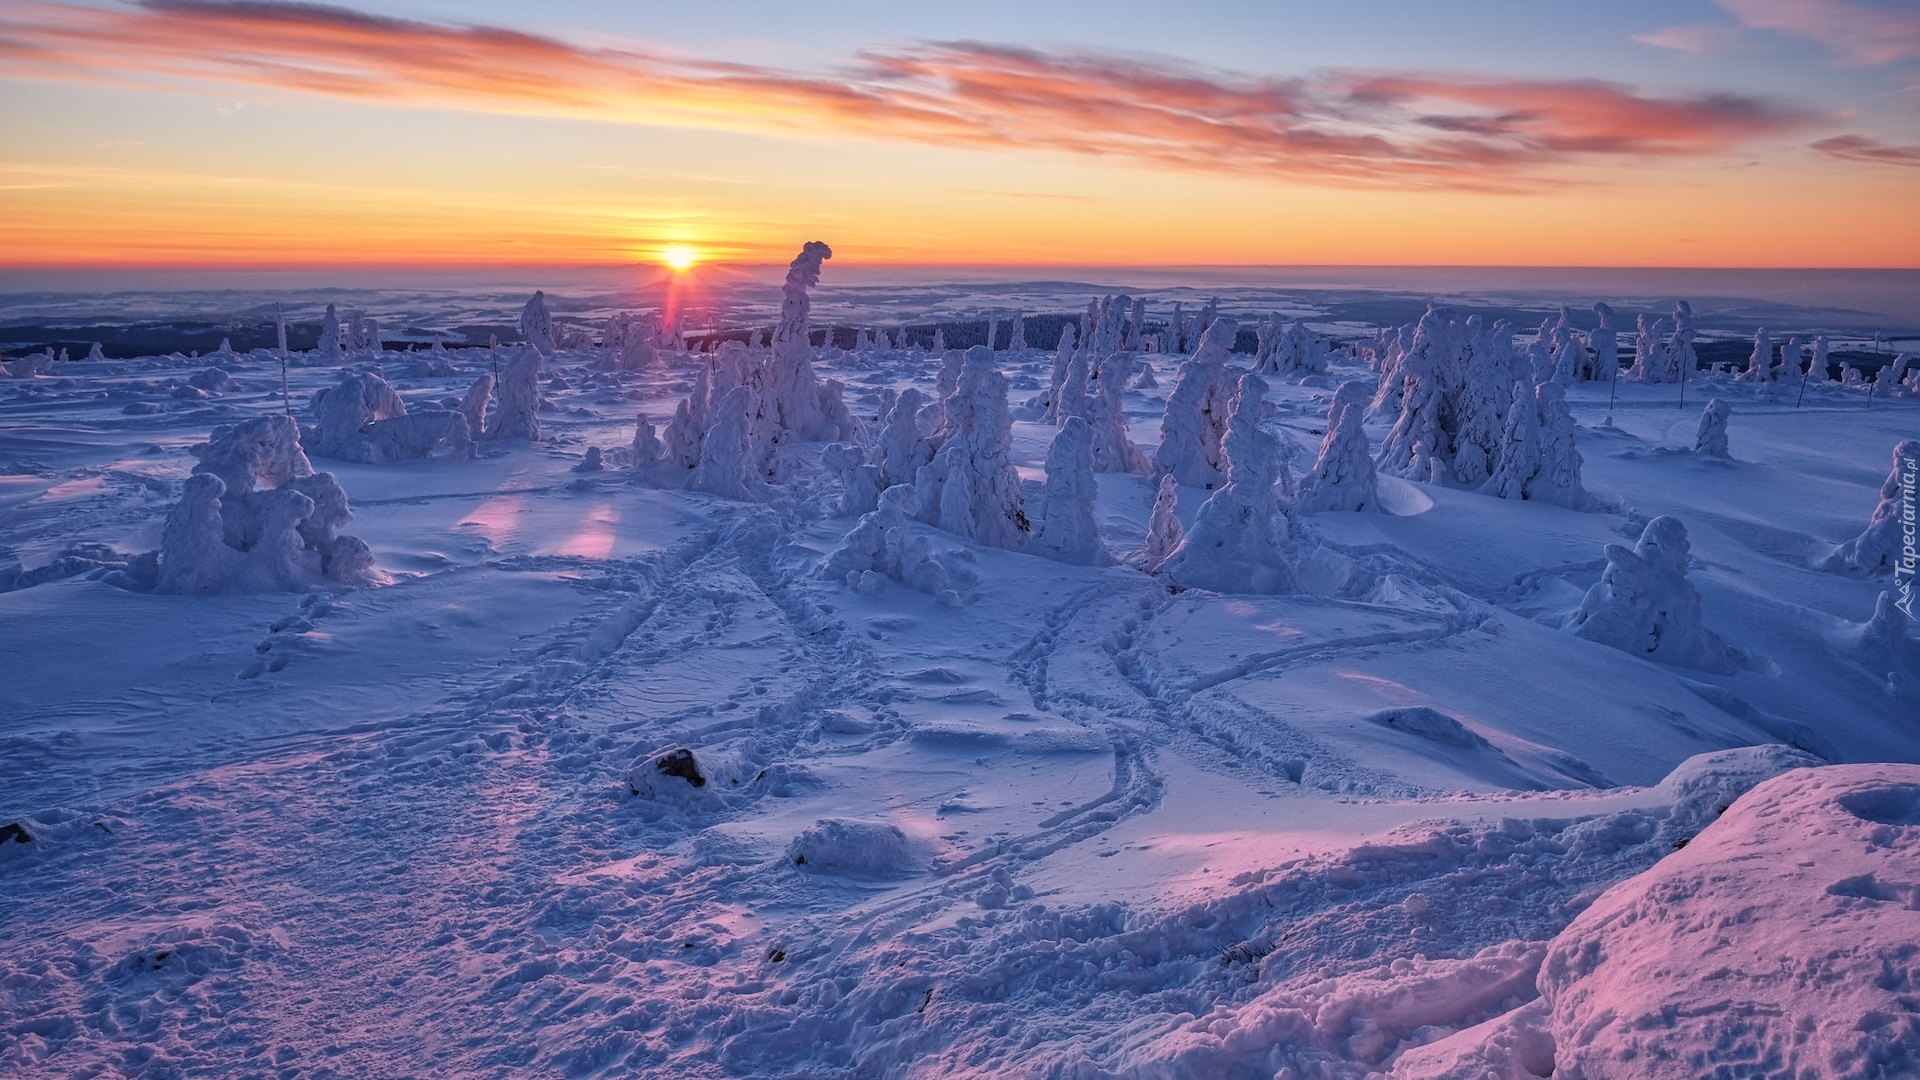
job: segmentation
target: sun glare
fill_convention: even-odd
[[[699,260],[699,253],[693,248],[683,245],[674,245],[664,248],[661,254],[662,261],[674,271],[679,272],[687,270]]]

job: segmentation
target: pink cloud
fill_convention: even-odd
[[[1920,145],[1908,146],[1889,145],[1868,137],[1856,135],[1843,135],[1811,143],[1813,149],[1841,160],[1911,167],[1920,167]]]
[[[1618,84],[1394,73],[1333,73],[1293,79],[1233,77],[1177,64],[1086,53],[1061,55],[975,42],[927,44],[862,53],[837,72],[820,74],[679,57],[636,49],[588,48],[501,27],[428,23],[315,4],[244,0],[145,0],[127,9],[15,2],[0,19],[0,53],[16,74],[103,80],[152,80],[264,87],[366,101],[745,131],[774,135],[823,134],[994,149],[1046,150],[1174,169],[1386,187],[1525,191],[1567,182],[1569,170],[1597,162],[1716,153],[1806,126],[1816,117],[1744,97],[1654,98]]]
[[[1865,67],[1920,57],[1920,6],[1909,4],[1891,7],[1875,6],[1848,0],[1715,0],[1723,8],[1732,13],[1747,26],[1809,37],[1832,48],[1845,62]]]

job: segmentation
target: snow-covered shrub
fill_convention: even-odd
[[[1718,673],[1730,673],[1742,667],[1744,655],[1703,627],[1700,597],[1687,577],[1688,543],[1684,524],[1674,517],[1661,516],[1648,523],[1634,548],[1610,544],[1603,550],[1608,563],[1600,581],[1589,590],[1568,626],[1578,636],[1656,661]]]
[[[375,581],[372,554],[361,540],[337,532],[351,518],[345,494],[330,473],[314,473],[300,446],[297,425],[285,415],[270,415],[214,429],[209,442],[192,448],[200,461],[162,529],[157,592],[209,594],[294,590],[325,583],[364,585]]]
[[[1094,510],[1096,494],[1092,426],[1078,417],[1069,417],[1050,443],[1046,464],[1046,477],[1042,507],[1043,518],[1027,548],[1030,553],[1072,564],[1101,566],[1112,565],[1112,560],[1100,540]]]
[[[1717,397],[1707,401],[1700,420],[1694,448],[1696,452],[1723,459],[1730,459],[1727,427],[1731,411],[1731,407]]]

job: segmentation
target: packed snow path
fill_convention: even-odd
[[[1220,1076],[1318,1068],[1340,1077],[1390,1069],[1399,1054],[1528,1006],[1546,944],[1604,889],[1656,864],[1755,782],[1815,759],[1784,747],[1723,750],[1795,738],[1852,758],[1920,756],[1913,731],[1884,730],[1900,704],[1845,653],[1846,612],[1875,585],[1810,569],[1819,534],[1843,538],[1864,523],[1886,454],[1807,456],[1829,414],[1741,407],[1733,422],[1750,477],[1685,452],[1696,416],[1623,404],[1616,429],[1582,429],[1590,481],[1634,505],[1595,515],[1382,479],[1400,513],[1314,515],[1322,547],[1375,582],[1362,597],[1180,594],[1129,568],[1080,567],[979,548],[979,593],[957,609],[903,587],[866,597],[813,575],[851,521],[818,517],[833,489],[823,469],[800,474],[771,504],[740,503],[570,470],[585,443],[621,447],[632,435],[631,389],[657,408],[684,370],[595,378],[563,352],[542,439],[495,457],[339,468],[364,536],[396,583],[377,589],[212,598],[143,596],[79,577],[0,594],[16,648],[0,732],[2,811],[35,839],[0,845],[0,1065],[18,1075],[122,1074],[832,1076]],[[30,555],[80,539],[134,548],[185,472],[183,449],[231,412],[125,415],[75,395],[8,403],[7,541]],[[1653,665],[1571,636],[1542,621],[1599,577],[1602,547],[1668,511],[1689,514],[1708,620],[1793,674],[1712,676]],[[1098,514],[1116,554],[1141,541],[1152,480],[1101,474]],[[1310,446],[1340,371],[1322,385],[1280,388],[1274,426]],[[635,795],[629,772],[680,746],[701,762],[703,787],[669,775]],[[1793,512],[1810,474],[1843,475],[1857,503]],[[1016,426],[1018,465],[1034,467],[1054,427]],[[1128,394],[1136,440],[1158,422],[1151,400]],[[464,373],[402,393],[453,395],[473,380]],[[897,382],[928,384],[934,372],[894,360]],[[1778,512],[1736,502],[1771,486]],[[232,409],[271,412],[276,401],[241,395]]]

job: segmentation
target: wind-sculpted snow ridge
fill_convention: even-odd
[[[1600,581],[1589,590],[1568,626],[1578,636],[1659,662],[1717,673],[1731,673],[1749,665],[1749,657],[1703,626],[1699,594],[1687,577],[1689,547],[1685,525],[1676,518],[1662,516],[1649,521],[1634,548],[1611,544],[1605,547],[1607,565]]]
[[[930,461],[919,469],[915,483],[920,499],[918,519],[983,546],[1019,550],[1025,547],[1030,527],[1022,508],[1018,475],[1011,457],[1012,421],[1007,394],[1007,378],[997,370],[992,350],[977,345],[967,351],[957,386],[945,402],[943,442]]]
[[[313,455],[354,462],[376,464],[427,457],[444,448],[456,455],[467,455],[472,449],[468,410],[483,411],[485,398],[480,385],[472,389],[462,411],[433,409],[411,412],[385,379],[371,373],[348,374],[336,385],[316,392],[311,405],[317,425],[301,433],[304,446]]]
[[[1364,426],[1368,386],[1360,380],[1349,380],[1338,387],[1329,407],[1327,425],[1314,465],[1301,484],[1293,509],[1300,513],[1335,511],[1360,511],[1377,509],[1377,476]]]
[[[1085,420],[1071,416],[1050,442],[1046,464],[1046,481],[1041,510],[1043,517],[1028,547],[1029,553],[1063,562],[1097,566],[1111,565],[1113,561],[1100,539],[1094,510],[1095,494],[1093,432]]]
[[[351,519],[346,495],[331,473],[315,473],[300,447],[297,426],[285,415],[270,415],[214,429],[209,442],[192,448],[199,461],[187,482],[180,502],[168,513],[157,558],[157,576],[150,582],[131,572],[115,580],[131,587],[148,586],[159,592],[203,595],[297,590],[321,584],[368,585],[378,581],[371,552],[360,539],[337,532]]]
[[[1879,499],[1866,528],[1861,534],[1839,546],[1824,562],[1825,569],[1856,571],[1875,575],[1891,573],[1911,584],[1915,581],[1914,518],[1916,499],[1916,485],[1920,483],[1920,440],[1903,440],[1894,447],[1892,467],[1880,490]]]
[[[1242,374],[1224,445],[1228,479],[1201,507],[1178,548],[1153,569],[1178,587],[1206,589],[1222,593],[1278,594],[1298,591],[1285,546],[1287,526],[1274,491],[1278,439],[1259,426],[1267,384],[1256,375]]]

